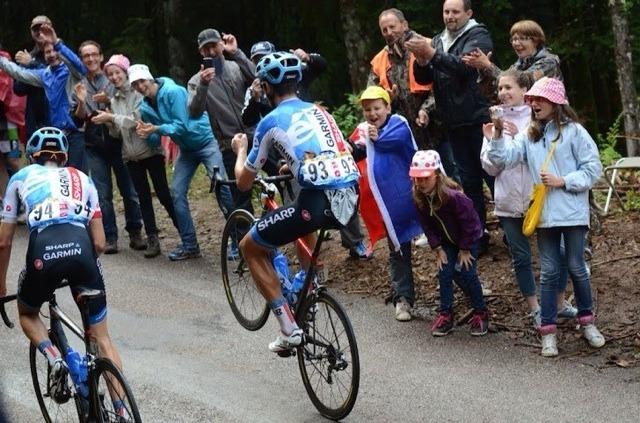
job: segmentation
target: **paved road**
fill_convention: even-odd
[[[294,359],[284,359],[271,354],[266,347],[276,333],[273,319],[259,332],[247,332],[237,324],[228,308],[219,279],[216,261],[210,258],[173,263],[163,258],[146,260],[139,254],[125,248],[119,255],[103,257],[109,296],[109,322],[112,334],[125,363],[125,371],[136,395],[143,419],[148,422],[312,422],[323,421],[307,397]],[[501,422],[630,422],[640,420],[640,370],[607,369],[602,371],[565,360],[544,359],[528,348],[514,347],[501,335],[491,335],[478,339],[472,338],[465,328],[448,337],[436,339],[428,335],[425,321],[398,323],[392,317],[392,309],[375,299],[344,295],[341,300],[350,314],[360,347],[362,372],[360,394],[348,422],[444,422],[448,421]],[[10,422],[35,422],[41,419],[30,381],[26,339],[19,329],[0,328],[0,390]],[[26,233],[22,227],[14,247],[14,258],[10,268],[11,280],[15,280],[26,245]],[[68,295],[59,295],[66,311],[75,309]],[[11,306],[11,317],[16,320],[16,310]]]

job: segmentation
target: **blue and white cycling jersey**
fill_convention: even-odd
[[[12,176],[7,187],[3,205],[2,220],[14,224],[17,220],[18,207],[22,198],[26,207],[27,223],[30,231],[43,229],[51,225],[69,223],[86,227],[91,219],[102,217],[97,191],[92,181],[86,174],[72,167],[49,167],[33,164],[22,169]]]
[[[294,98],[283,101],[271,112],[261,120],[256,130],[252,147],[244,166],[256,174],[267,160],[269,148],[274,147],[283,157],[302,188],[313,189],[338,189],[356,185],[360,176],[359,171],[347,147],[341,132],[332,116],[320,106]]]

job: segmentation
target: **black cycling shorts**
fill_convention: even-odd
[[[68,280],[72,293],[75,299],[80,286],[90,289],[101,290],[105,289],[101,266],[96,254],[87,229],[71,224],[51,225],[40,232],[33,231],[30,236],[25,267],[20,275],[17,298],[22,305],[31,310],[39,310],[43,303],[49,300],[58,286],[64,279]],[[90,324],[98,323],[106,317],[106,296],[92,301],[89,308],[90,316]]]
[[[338,228],[342,226],[334,217],[324,190],[316,190],[302,189],[296,200],[275,210],[270,211],[257,221],[251,229],[250,234],[255,243],[263,246],[273,248],[290,243],[303,236],[322,228]]]

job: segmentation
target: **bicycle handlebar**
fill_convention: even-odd
[[[5,304],[9,302],[13,301],[17,299],[17,294],[14,294],[3,297],[0,297],[0,315],[5,325],[9,328],[14,328],[14,324],[11,322],[6,313]],[[60,283],[56,289],[68,286],[69,282],[66,280]]]
[[[218,185],[235,185],[237,180],[225,179],[221,176],[220,170],[218,166],[213,166],[213,175],[211,179],[211,183],[209,192],[211,193],[215,191]],[[272,176],[263,176],[259,174],[256,177],[253,183],[254,185],[258,185],[285,181],[289,181],[293,178],[293,174],[287,174]]]
[[[16,294],[15,294],[3,297],[0,298],[0,317],[1,315],[3,321],[6,326],[12,329],[14,325],[9,319],[6,313],[5,307],[5,303],[15,300],[16,300],[17,296]]]

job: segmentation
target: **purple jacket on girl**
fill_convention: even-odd
[[[431,203],[422,211],[418,210],[420,221],[425,234],[427,236],[430,247],[434,249],[446,241],[455,245],[460,249],[465,250],[470,250],[484,234],[477,213],[474,208],[473,203],[464,193],[452,189],[447,189],[448,200],[439,210],[433,210]]]

